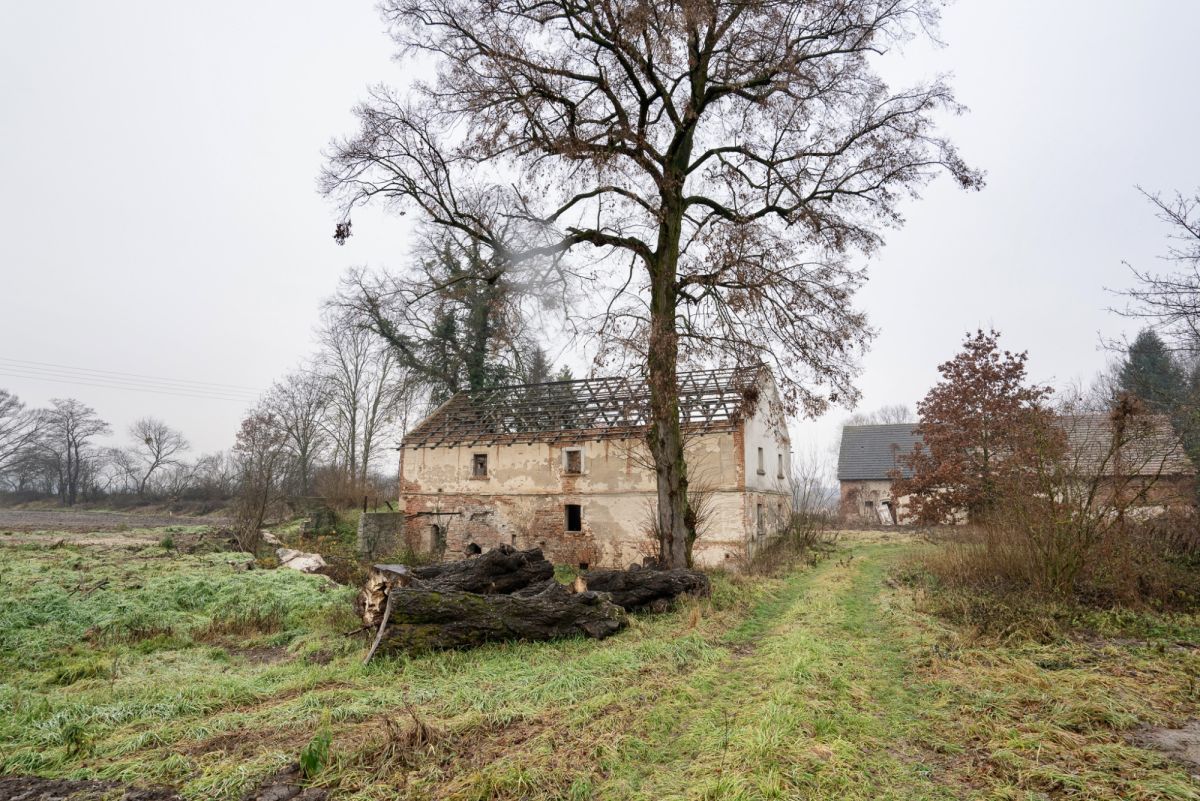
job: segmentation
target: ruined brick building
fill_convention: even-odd
[[[640,378],[600,378],[494,388],[456,394],[403,438],[400,463],[400,497],[406,544],[415,550],[456,556],[501,544],[542,548],[553,562],[622,566],[658,552],[651,527],[656,506],[655,476],[646,443],[648,388]],[[679,375],[680,401],[691,490],[700,520],[694,554],[697,564],[723,564],[747,555],[773,534],[790,511],[789,438],[773,380],[766,369],[696,371]]]

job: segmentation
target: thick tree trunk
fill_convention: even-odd
[[[378,641],[378,651],[417,653],[431,650],[468,648],[495,641],[517,640],[542,641],[581,635],[600,640],[615,633],[627,624],[624,611],[601,594],[591,592],[573,593],[557,582],[548,582],[537,595],[485,595],[456,591],[433,591],[408,587],[396,587],[391,590],[391,612],[387,627]]]
[[[657,611],[662,607],[666,607],[676,597],[683,594],[701,597],[709,595],[711,587],[708,577],[697,571],[682,569],[665,570],[643,569],[624,570],[591,570],[580,576],[587,591],[608,593],[614,603],[627,611],[631,611],[649,607]]]
[[[441,563],[412,568],[411,573],[428,589],[449,589],[485,594],[507,594],[530,584],[543,581],[553,576],[554,568],[539,548],[521,551],[507,545],[501,545],[481,555],[458,561]]]
[[[655,463],[657,494],[657,528],[660,566],[664,568],[688,568],[691,562],[691,548],[695,535],[695,521],[688,502],[688,481],[678,397],[678,336],[676,330],[676,280],[682,209],[664,199],[664,216],[661,222],[655,261],[649,268],[651,282],[650,325],[647,362],[651,419],[647,442]]]
[[[552,579],[554,570],[552,563],[545,559],[540,549],[519,551],[509,546],[500,546],[482,555],[459,561],[416,567],[383,564],[375,565],[358,598],[357,607],[366,625],[378,626],[381,619],[389,587],[416,588],[433,591],[453,590],[481,594],[509,594],[522,588]]]

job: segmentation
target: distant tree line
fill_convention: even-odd
[[[100,439],[112,433],[110,425],[91,407],[73,398],[53,399],[47,408],[30,408],[13,393],[0,388],[0,493],[18,501],[57,497],[64,506],[116,497],[127,499],[217,501],[231,497],[235,488],[235,471],[229,456],[223,453],[206,454],[189,460],[190,444],[182,434],[159,419],[150,416],[136,420],[127,430],[129,445],[118,447],[102,445]]]

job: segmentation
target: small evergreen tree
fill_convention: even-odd
[[[1121,368],[1119,376],[1119,387],[1123,392],[1140,399],[1151,412],[1175,416],[1187,393],[1184,372],[1176,362],[1160,336],[1152,328],[1140,332],[1129,348],[1126,359]]]
[[[527,355],[524,372],[524,381],[529,384],[540,384],[552,381],[553,365],[542,347],[535,345]]]

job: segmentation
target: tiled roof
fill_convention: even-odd
[[[1076,470],[1089,474],[1113,475],[1119,473],[1129,476],[1163,476],[1194,475],[1196,471],[1168,417],[1162,415],[1142,414],[1127,417],[1119,451],[1113,452],[1114,423],[1109,414],[1088,414],[1060,417],[1059,421],[1067,435]]]
[[[1130,476],[1162,476],[1195,475],[1196,469],[1186,454],[1168,418],[1161,415],[1138,415],[1128,418],[1120,454],[1112,454],[1113,422],[1108,414],[1090,414],[1058,417],[1058,423],[1067,434],[1070,456],[1070,468],[1088,474],[1098,471],[1107,476],[1120,472]],[[838,467],[838,480],[889,480],[893,471],[900,469],[907,478],[912,472],[900,466],[898,456],[910,453],[921,438],[914,430],[916,424],[851,425],[843,428]]]
[[[900,467],[898,456],[910,453],[921,438],[914,430],[915,424],[856,425],[843,427],[838,465],[838,480],[890,480],[894,470],[901,469],[907,477],[912,472]]]

